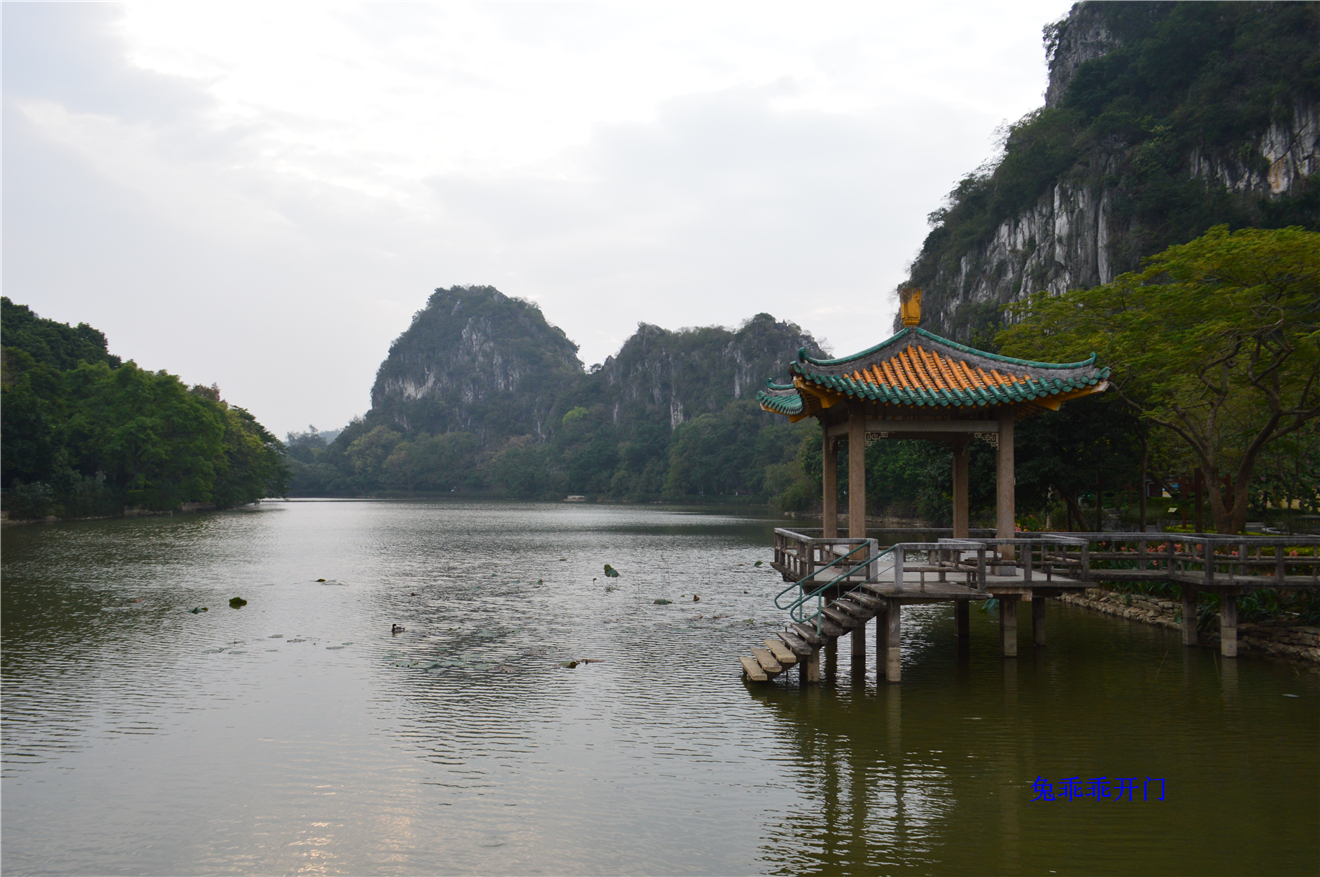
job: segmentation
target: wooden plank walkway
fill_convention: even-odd
[[[899,544],[882,551],[874,539],[827,538],[777,529],[773,567],[790,583],[801,594],[787,607],[795,619],[777,637],[739,659],[746,679],[766,682],[799,665],[803,683],[820,681],[820,651],[834,649],[838,638],[851,633],[853,656],[865,654],[864,629],[875,618],[877,658],[888,681],[897,682],[900,676],[901,606],[953,601],[957,636],[967,637],[970,602],[998,599],[1002,655],[1011,658],[1017,654],[1017,604],[1030,602],[1034,645],[1045,644],[1045,599],[1097,586],[1101,582],[1161,581],[1182,586],[1184,644],[1196,645],[1197,592],[1213,592],[1221,597],[1220,627],[1222,655],[1236,657],[1237,596],[1264,588],[1320,588],[1320,537],[1259,537],[1133,533],[1037,534],[1011,539],[982,538]]]

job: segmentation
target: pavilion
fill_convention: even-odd
[[[953,342],[920,328],[921,289],[905,289],[900,292],[902,328],[888,340],[855,355],[834,359],[816,359],[801,349],[789,368],[790,384],[769,383],[757,396],[762,409],[797,421],[814,416],[823,432],[823,532],[820,540],[778,530],[775,568],[791,582],[804,570],[788,559],[793,555],[808,556],[822,542],[839,538],[838,444],[846,439],[848,459],[848,543],[866,541],[865,449],[872,440],[919,439],[947,442],[953,453],[953,540],[969,538],[969,445],[981,439],[996,449],[996,540],[1015,540],[1014,428],[1017,420],[1038,412],[1056,410],[1066,401],[1106,390],[1111,370],[1097,366],[1095,355],[1075,363],[1046,363],[997,355]],[[853,607],[863,620],[848,619],[844,597],[819,611],[845,629],[852,628],[854,658],[864,654],[864,619],[883,610],[886,620],[876,630],[878,658],[889,681],[898,681],[901,604],[954,600],[957,635],[968,636],[968,599],[985,599],[987,595],[943,584],[938,595],[924,588],[916,594],[903,589],[900,571],[893,582],[856,598],[870,607]],[[1034,637],[1038,645],[1044,642],[1044,596],[1059,594],[1059,586],[1085,588],[1081,581],[1032,587],[1029,555],[1025,581],[1002,575],[991,591],[999,601],[1004,655],[1016,655],[1016,605],[1019,599],[1031,600]],[[819,680],[819,642],[834,650],[834,638],[821,641],[799,623],[800,639],[787,630],[779,638],[804,658],[805,681]],[[1011,564],[1016,556],[1013,542],[996,542],[997,557]],[[815,586],[813,561],[807,562],[807,576],[798,582],[804,596]],[[840,543],[826,547],[827,556],[839,558],[849,547]],[[743,658],[744,669],[750,678],[757,678],[758,668]],[[793,549],[779,546],[780,535],[799,546]]]
[[[953,449],[953,538],[969,537],[968,480],[968,449],[971,441],[980,438],[996,448],[996,537],[1013,538],[1015,528],[1014,423],[1036,412],[1056,410],[1066,401],[1106,390],[1110,369],[1097,367],[1095,355],[1077,363],[1045,363],[1002,356],[961,345],[919,328],[921,289],[905,289],[900,292],[902,328],[889,339],[856,355],[834,359],[815,359],[801,349],[789,368],[792,384],[770,384],[757,395],[762,409],[798,421],[811,416],[819,421],[824,436],[823,525],[825,537],[838,537],[837,442],[846,437],[848,449],[848,536],[864,538],[866,509],[865,448],[870,441],[881,439],[921,439],[946,441]]]

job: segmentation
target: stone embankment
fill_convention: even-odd
[[[1320,627],[1299,625],[1277,620],[1259,622],[1238,622],[1238,653],[1265,654],[1304,664],[1315,672],[1320,672]],[[1079,594],[1065,594],[1057,598],[1062,602],[1080,606],[1107,614],[1174,629],[1181,629],[1181,602],[1093,587]],[[1213,627],[1198,634],[1203,644],[1218,646],[1219,641],[1217,630]]]

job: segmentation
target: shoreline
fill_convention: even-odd
[[[1238,654],[1264,655],[1298,665],[1313,673],[1320,673],[1320,627],[1286,622],[1278,619],[1254,622],[1238,622]],[[1097,586],[1077,594],[1063,594],[1053,600],[1130,620],[1177,630],[1181,629],[1181,603],[1133,593],[1122,593]],[[1198,646],[1217,646],[1220,640],[1217,630],[1198,630]]]

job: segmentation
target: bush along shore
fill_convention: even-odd
[[[1277,610],[1273,613],[1254,620],[1239,620],[1238,645],[1239,654],[1267,655],[1289,661],[1320,674],[1320,627],[1304,614]],[[1126,586],[1101,586],[1074,594],[1064,594],[1057,598],[1062,602],[1137,621],[1180,630],[1182,622],[1181,598],[1170,594],[1144,593],[1131,590]],[[1217,624],[1218,597],[1202,594],[1198,624],[1198,641],[1203,646],[1219,647]],[[1301,600],[1310,601],[1314,599],[1302,596]]]

